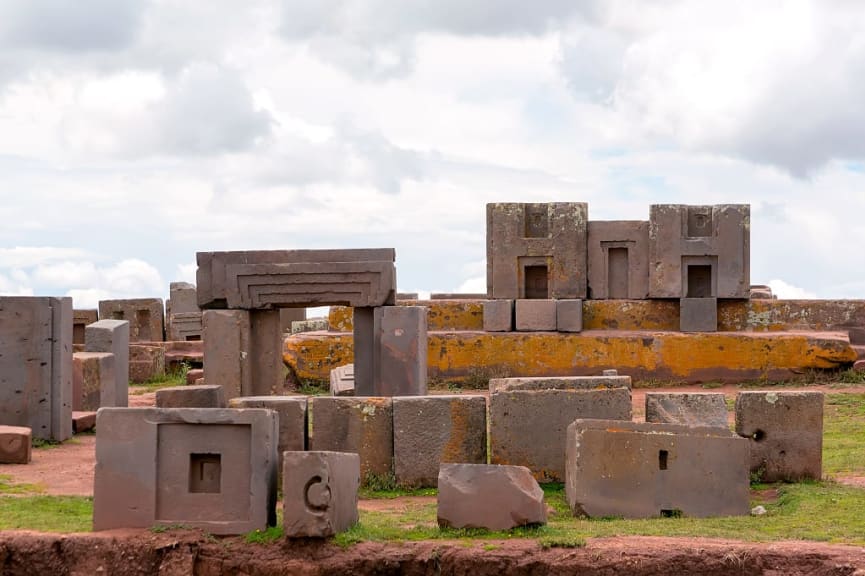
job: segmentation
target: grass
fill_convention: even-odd
[[[29,495],[41,493],[45,491],[45,487],[40,484],[20,483],[14,483],[9,475],[0,475],[0,495]]]
[[[823,474],[835,475],[839,474],[858,475],[865,475],[865,394],[827,394],[825,398],[823,449]]]
[[[0,530],[13,530],[20,529],[66,533],[75,532],[86,532],[92,530],[92,517],[93,503],[92,498],[86,497],[62,496],[31,496],[17,497],[7,496],[0,498]]]
[[[180,370],[163,376],[153,378],[141,384],[130,384],[129,391],[129,395],[140,395],[156,391],[162,388],[180,386],[186,386],[186,377],[189,367],[187,364],[182,364]]]

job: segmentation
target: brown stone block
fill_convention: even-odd
[[[207,382],[222,386],[227,399],[251,394],[252,386],[252,373],[250,351],[251,328],[250,323],[250,312],[243,310],[206,310],[204,314],[204,377]]]
[[[645,402],[645,414],[646,422],[676,424],[698,427],[717,427],[729,429],[726,402],[724,393],[673,393],[647,392]]]
[[[618,388],[632,389],[632,379],[628,376],[620,376],[616,374],[599,376],[581,376],[547,377],[494,378],[489,380],[489,390],[491,394],[509,391],[575,390],[594,390]]]
[[[116,406],[123,407],[128,405],[128,386],[130,379],[129,370],[130,351],[129,328],[129,322],[125,320],[118,320],[104,319],[85,327],[86,352],[92,352],[111,353],[114,357],[114,369],[116,386],[114,396]]]
[[[92,309],[73,309],[73,344],[85,344],[85,327],[90,324],[94,323],[98,321],[98,310]]]
[[[587,240],[588,294],[590,299],[644,299],[648,297],[649,263],[649,221],[589,221],[587,231]]]
[[[557,321],[557,307],[556,300],[543,299],[536,299],[528,300],[520,299],[515,301],[515,326],[517,331],[556,331]]]
[[[135,344],[130,344],[129,349],[129,378],[131,382],[142,383],[166,376],[165,375],[165,352],[163,348],[159,346],[155,346]]]
[[[424,396],[427,392],[427,308],[420,306],[383,306],[375,309],[374,316],[374,337],[379,341],[374,345],[378,353],[374,359],[373,382],[373,391],[365,395],[378,396]],[[356,386],[356,395],[363,395],[363,391]]]
[[[348,529],[358,522],[358,491],[360,480],[360,460],[357,454],[322,451],[285,451],[283,455],[283,519],[285,536],[290,538],[305,537],[329,537]]]
[[[186,374],[186,385],[194,385],[198,379],[203,379],[204,375],[204,369],[189,369]]]
[[[117,406],[116,392],[117,386],[114,365],[115,359],[112,353],[86,352],[75,352],[73,356],[73,384],[72,407],[74,411],[94,411],[103,406]]]
[[[490,332],[511,332],[514,328],[514,300],[506,299],[500,299],[498,300],[486,300],[483,304],[483,330]]]
[[[556,300],[556,329],[560,332],[567,332],[578,333],[582,331],[583,327],[582,318],[583,300],[575,300],[569,299],[567,300]]]
[[[72,417],[74,434],[76,434],[91,431],[95,428],[96,422],[96,411],[73,411]]]
[[[251,396],[234,398],[229,401],[229,408],[264,408],[274,410],[278,415],[279,428],[278,451],[280,458],[280,473],[282,469],[282,453],[286,451],[302,451],[306,449],[307,421],[307,410],[308,400],[306,396]]]
[[[333,369],[330,374],[330,391],[332,396],[354,396],[354,364],[347,364]]]
[[[31,449],[32,437],[31,429],[27,427],[16,426],[0,425],[0,464],[26,464],[30,462],[31,458]]]
[[[152,298],[138,299],[104,300],[99,302],[99,317],[104,320],[125,320],[129,322],[129,342],[150,341],[164,341],[164,308],[162,299]]]
[[[718,327],[717,306],[717,298],[682,298],[680,301],[680,330],[683,332],[716,332]]]
[[[226,408],[226,401],[222,387],[215,385],[188,385],[187,386],[160,388],[155,395],[156,408]]]

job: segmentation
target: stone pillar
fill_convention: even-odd
[[[353,312],[353,330],[354,364],[355,396],[375,396],[374,375],[374,367],[376,354],[374,322],[374,307],[354,307]]]
[[[423,306],[383,306],[375,309],[374,322],[375,350],[373,375],[374,379],[374,395],[390,397],[395,396],[424,396],[427,392],[427,308]]]
[[[114,406],[121,407],[128,407],[129,359],[129,322],[125,320],[101,320],[85,327],[85,351],[92,352],[110,353],[114,355],[114,371],[116,386],[114,392]]]
[[[204,375],[205,383],[223,386],[226,399],[250,394],[252,388],[251,351],[251,333],[250,312],[243,310],[206,310],[203,315],[204,333]]]
[[[280,313],[278,309],[254,310],[249,312],[250,322],[250,348],[251,356],[250,367],[252,371],[249,393],[243,389],[242,396],[264,396],[282,393],[285,381],[282,357],[283,337],[280,324]]]

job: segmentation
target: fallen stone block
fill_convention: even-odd
[[[186,381],[187,385],[192,385],[196,384],[196,381],[204,377],[204,369],[191,369],[186,372]]]
[[[346,530],[358,522],[358,491],[360,480],[360,460],[357,454],[322,451],[285,451],[283,455],[283,519],[285,536],[292,538],[303,537],[328,537]]]
[[[397,483],[404,486],[419,487],[436,487],[440,463],[486,463],[486,400],[483,396],[457,395],[436,395],[419,397],[397,397],[393,399],[394,451],[394,469]]]
[[[712,427],[729,428],[726,401],[723,393],[669,393],[647,392],[645,402],[645,416],[646,422],[676,424],[699,427]]]
[[[130,378],[129,367],[130,352],[129,327],[129,322],[125,320],[118,320],[104,319],[85,327],[85,347],[87,352],[98,352],[114,354],[115,391],[114,395],[115,401],[115,406],[120,407],[128,406],[128,387]]]
[[[567,429],[566,497],[572,511],[576,516],[640,518],[683,515],[693,517],[749,515],[749,503],[748,444],[729,430],[718,428],[699,428],[677,425],[595,420],[576,420]]]
[[[73,372],[72,411],[95,411],[101,406],[110,407],[118,405],[115,395],[117,387],[114,366],[115,359],[113,354],[109,353],[89,352],[74,352],[72,366]]]
[[[332,396],[354,396],[354,364],[347,364],[331,370],[330,377],[330,391]]]
[[[131,382],[139,383],[143,383],[157,379],[165,376],[165,350],[160,346],[153,346],[147,345],[133,344],[129,346],[129,378]]]
[[[77,434],[94,430],[96,422],[96,411],[72,411],[73,434]]]
[[[741,392],[737,395],[735,408],[736,418],[736,433],[750,440],[750,471],[765,482],[786,481],[798,481],[804,479],[820,480],[822,476],[822,449],[824,396],[822,392],[791,391],[787,392]]]
[[[556,300],[544,299],[517,299],[515,305],[515,325],[517,331],[556,331],[557,327],[557,309]]]
[[[160,388],[155,395],[157,408],[226,408],[226,401],[223,390],[220,386],[212,385],[188,386]]]
[[[480,464],[441,464],[438,479],[437,514],[439,526],[457,528],[485,528],[491,530],[508,530],[518,526],[547,523],[547,515],[542,490],[527,468],[520,466],[503,466]]]
[[[600,376],[534,377],[500,378],[489,379],[489,389],[491,394],[507,391],[528,390],[586,390],[622,388],[632,389],[632,379],[628,376],[619,376],[612,370],[613,374]]]
[[[0,425],[0,464],[26,464],[30,462],[31,456],[32,430],[28,427]]]
[[[514,328],[514,300],[508,299],[501,299],[499,300],[485,300],[483,303],[483,330],[490,332],[511,332]]]

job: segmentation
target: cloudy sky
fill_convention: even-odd
[[[396,247],[400,291],[485,291],[485,203],[499,201],[588,201],[590,219],[647,219],[651,203],[751,203],[752,283],[769,283],[784,297],[865,298],[865,4],[857,0],[684,2],[533,0],[1,0],[0,19],[0,294],[73,295],[76,307],[91,307],[101,298],[166,296],[170,280],[194,280],[196,251],[239,249]]]

